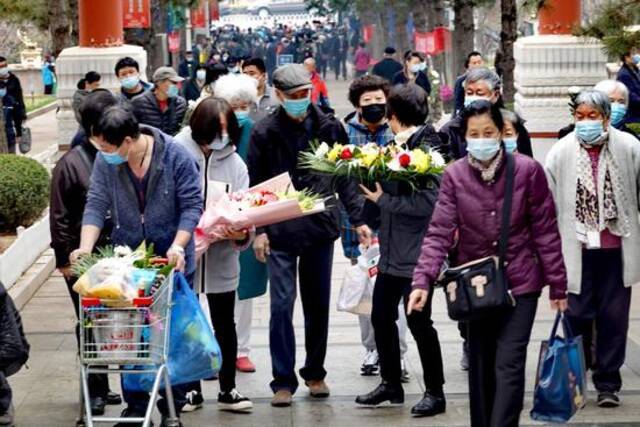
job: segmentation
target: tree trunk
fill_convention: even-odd
[[[500,64],[503,74],[503,96],[506,103],[513,103],[515,91],[514,84],[514,70],[515,66],[514,51],[514,46],[517,36],[517,9],[516,0],[501,0],[501,23],[502,27],[501,34],[500,47],[502,54]]]
[[[68,0],[47,0],[49,28],[52,44],[52,52],[55,58],[65,48],[71,46],[70,33],[70,23],[68,15]]]
[[[406,51],[411,48],[408,38],[407,29],[408,16],[409,10],[407,2],[395,0],[392,4],[394,9],[395,29],[396,49],[402,54]]]
[[[453,0],[454,24],[455,28],[452,36],[453,40],[454,66],[454,75],[461,74],[464,70],[464,62],[467,54],[474,50],[474,38],[475,32],[473,10],[474,12],[474,0]]]
[[[70,22],[71,28],[70,41],[73,46],[77,46],[79,39],[79,9],[78,0],[68,0],[69,9],[68,14]]]

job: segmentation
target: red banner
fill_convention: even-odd
[[[200,2],[196,9],[191,9],[191,24],[193,28],[207,28],[206,21],[206,15],[205,4],[202,2]]]
[[[218,0],[210,0],[209,6],[210,12],[210,20],[212,21],[216,21],[220,20],[220,12],[219,7]]]
[[[365,43],[369,43],[372,40],[374,32],[374,25],[367,25],[363,27],[363,39]]]
[[[150,0],[123,0],[123,28],[149,28],[151,19],[150,14]]]
[[[432,32],[420,32],[416,31],[414,34],[415,49],[420,52],[433,56],[444,52],[450,50],[450,33],[448,29],[443,27],[438,27]]]
[[[181,40],[179,31],[174,31],[170,33],[167,35],[168,45],[169,52],[174,53],[176,53],[180,51],[180,46]]]
[[[424,53],[428,55],[435,55],[436,49],[434,33],[432,32],[417,32],[417,30],[414,34],[415,50]]]

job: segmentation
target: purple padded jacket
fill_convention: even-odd
[[[457,161],[446,169],[441,185],[438,199],[413,277],[413,288],[429,289],[438,277],[446,256],[453,248],[456,231],[458,236],[454,265],[460,265],[481,258],[497,254],[505,186],[505,173],[504,160],[493,182],[483,182],[479,172],[471,167],[466,157]],[[555,207],[542,166],[534,160],[521,154],[515,154],[514,190],[509,238],[506,259],[509,284],[514,295],[521,295],[540,291],[546,285],[550,285],[550,299],[561,299],[566,297],[567,279],[561,248],[561,240],[557,223]]]

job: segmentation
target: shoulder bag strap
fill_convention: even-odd
[[[506,255],[510,224],[510,218],[512,207],[514,172],[514,156],[510,153],[506,153],[506,180],[504,197],[501,228],[501,233],[499,243],[499,265],[501,269],[505,267],[504,266]]]

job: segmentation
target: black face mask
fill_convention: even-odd
[[[369,123],[374,124],[379,122],[385,117],[386,111],[386,104],[371,104],[362,107],[362,111],[361,115],[363,119]]]

